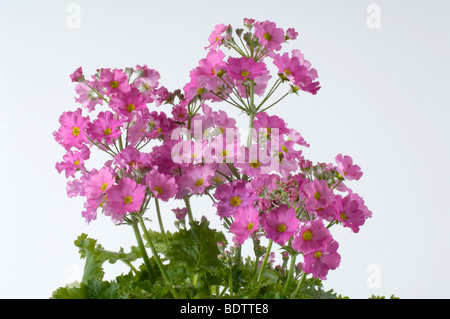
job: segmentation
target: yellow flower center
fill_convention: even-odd
[[[111,81],[110,84],[111,88],[115,89],[118,88],[119,85],[117,81]]]
[[[305,241],[311,241],[313,237],[313,233],[309,230],[306,230],[303,234],[302,236]]]
[[[202,186],[204,182],[203,178],[200,178],[199,180],[198,178],[194,184],[197,188],[198,187]]]
[[[320,251],[318,251],[314,253],[314,257],[316,258],[320,258],[322,256],[322,252]]]
[[[74,165],[78,166],[80,161],[81,160],[76,160],[75,162],[74,160]]]
[[[250,222],[247,227],[247,228],[249,231],[253,229],[254,225],[254,224]]]
[[[239,196],[235,196],[230,199],[230,205],[234,207],[238,207],[241,203],[242,201],[240,197]]]
[[[314,197],[317,201],[318,200],[321,198],[321,194],[318,192],[317,191],[314,195]]]
[[[281,149],[286,153],[288,153],[289,149],[284,145],[282,145]]]
[[[202,94],[204,92],[204,88],[198,88],[197,91],[197,95]]]
[[[101,187],[101,190],[104,191],[107,189],[108,185],[107,183],[103,183]]]
[[[125,197],[124,198],[124,202],[125,204],[129,204],[132,203],[132,199],[133,200],[131,196],[127,196]]]
[[[269,33],[265,33],[264,36],[264,37],[267,41],[271,41],[272,37]]]
[[[260,165],[261,165],[259,161],[258,161],[254,163],[250,163],[249,165],[253,168],[256,169],[260,167]]]
[[[342,212],[340,213],[340,217],[343,221],[347,220],[348,217],[347,216],[345,213],[346,212]]]
[[[289,69],[285,69],[284,72],[286,75],[292,75],[291,71]]]
[[[245,77],[249,76],[250,73],[246,70],[245,70],[241,72],[241,76]]]
[[[110,135],[112,131],[110,128],[107,128],[103,131],[104,135]]]
[[[135,110],[136,108],[136,106],[135,105],[130,103],[130,104],[127,105],[126,108],[128,112],[131,112]]]
[[[80,129],[77,127],[73,127],[72,134],[77,137],[80,133]]]
[[[154,188],[155,190],[158,194],[158,195],[162,195],[161,194],[163,191],[161,187],[157,186]]]
[[[277,231],[281,233],[284,233],[282,232],[286,231],[286,226],[285,224],[281,224],[277,226]]]

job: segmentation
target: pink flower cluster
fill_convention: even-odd
[[[326,278],[327,272],[339,266],[338,244],[333,238],[328,228],[337,223],[356,233],[371,215],[362,198],[345,185],[345,181],[358,180],[363,173],[350,156],[336,155],[335,164],[314,164],[303,157],[302,148],[310,146],[298,132],[277,116],[268,114],[266,102],[280,85],[287,82],[291,93],[301,90],[314,94],[320,89],[317,72],[298,50],[280,54],[283,44],[298,37],[294,29],[283,30],[270,21],[256,22],[252,19],[244,19],[245,29],[237,29],[236,33],[247,46],[239,47],[233,35],[232,26],[217,25],[209,38],[208,53],[190,73],[190,80],[182,89],[171,92],[159,84],[160,74],[145,65],[122,69],[100,69],[88,80],[80,67],[70,77],[75,84],[75,102],[81,105],[74,111],[63,112],[59,119],[60,127],[53,133],[55,140],[66,150],[62,161],[56,164],[56,170],[68,177],[67,192],[69,197],[81,196],[85,198],[83,216],[88,223],[96,219],[100,211],[117,223],[122,222],[127,215],[145,212],[152,198],[166,202],[170,200],[187,200],[193,196],[209,196],[213,201],[214,212],[227,222],[235,243],[241,245],[252,236],[265,237],[283,247],[288,246],[305,257],[301,269],[319,278]],[[221,109],[215,110],[206,103],[225,101],[251,116],[254,132],[246,143],[241,142],[236,120]],[[110,156],[99,169],[87,166],[93,149],[100,150]],[[267,92],[268,83],[272,76],[267,66],[271,59],[278,71],[276,84]],[[173,209],[174,219],[183,220],[190,211],[190,207]],[[235,50],[240,56],[226,56],[221,47]],[[253,101],[255,96],[262,97],[262,102],[257,106]]]

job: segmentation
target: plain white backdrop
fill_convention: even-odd
[[[340,244],[341,266],[330,273],[324,287],[353,298],[369,298],[372,294],[405,298],[448,298],[450,250],[449,168],[450,158],[449,142],[450,54],[450,2],[444,0],[426,1],[324,1],[320,0],[236,1],[88,1],[68,0],[22,1],[0,0],[0,177],[1,214],[0,233],[0,298],[49,298],[53,290],[81,277],[83,265],[73,242],[82,231],[97,239],[108,250],[135,245],[133,232],[125,226],[115,226],[103,215],[89,225],[81,218],[83,200],[67,198],[65,188],[66,178],[55,171],[55,164],[65,152],[53,139],[52,132],[58,129],[58,117],[64,111],[76,109],[74,86],[68,76],[81,65],[87,75],[102,67],[121,68],[145,64],[161,73],[161,84],[173,91],[188,82],[188,74],[206,54],[207,39],[216,24],[222,23],[240,26],[243,18],[274,21],[282,28],[294,27],[300,36],[289,48],[299,48],[318,71],[322,88],[315,97],[305,93],[285,100],[271,114],[276,114],[301,133],[311,146],[304,154],[313,161],[332,162],[337,153],[349,154],[364,172],[362,180],[347,184],[363,197],[373,215],[356,235],[345,229],[331,229]],[[209,202],[194,201],[195,216],[215,215]],[[127,270],[125,266],[107,264],[106,271],[108,280]],[[164,205],[166,224],[171,225],[173,203]],[[221,107],[233,115],[239,115],[223,103],[210,105],[215,109]]]

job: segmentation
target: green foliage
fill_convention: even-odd
[[[190,230],[182,229],[173,235],[171,244],[166,252],[166,257],[170,259],[173,262],[179,262],[186,266],[189,271],[201,273],[214,271],[222,265],[217,256],[220,254],[217,243],[220,242],[226,242],[225,234],[209,228],[209,221],[206,219],[202,219],[201,222],[194,222],[190,223]]]
[[[321,279],[304,277],[300,271],[294,272],[290,285],[285,289],[288,275],[286,267],[274,267],[269,262],[259,283],[256,279],[259,271],[258,261],[251,257],[242,258],[238,248],[231,248],[230,253],[218,248],[217,242],[227,243],[223,233],[209,227],[209,223],[206,219],[191,223],[189,229],[183,228],[173,234],[166,232],[167,245],[159,232],[147,230],[148,237],[159,254],[169,261],[162,266],[170,279],[170,283],[165,279],[153,255],[149,260],[154,272],[152,278],[147,271],[146,265],[142,263],[140,250],[134,246],[127,254],[122,248],[117,252],[106,250],[94,239],[90,238],[85,234],[81,234],[74,242],[82,258],[86,260],[82,282],[75,282],[55,290],[50,298],[55,299],[167,299],[174,298],[174,293],[180,298],[188,299],[199,298],[286,299],[348,299],[348,297],[336,294],[333,290],[325,291]],[[110,281],[104,281],[103,263],[108,262],[113,264],[119,260],[130,266],[130,271]],[[371,295],[370,299],[384,299],[384,297]],[[131,262],[141,262],[140,267],[134,267]],[[392,295],[390,299],[398,299]]]

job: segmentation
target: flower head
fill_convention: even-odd
[[[338,154],[335,158],[337,165],[337,170],[342,177],[347,180],[359,180],[363,174],[359,166],[353,164],[353,159],[349,156],[343,156],[342,154]]]
[[[234,221],[230,227],[230,232],[234,234],[233,241],[237,243],[242,245],[249,236],[259,229],[259,212],[250,205],[247,206],[241,206],[236,210],[235,210],[233,215]]]
[[[284,245],[289,239],[293,235],[297,232],[300,222],[296,217],[295,210],[292,208],[284,204],[272,210],[268,213],[264,213],[261,217],[261,221],[268,238],[281,245]]]
[[[112,186],[107,192],[107,199],[109,203],[109,207],[115,214],[122,215],[129,213],[135,212],[139,210],[142,204],[142,202],[145,196],[145,186],[141,184],[138,184],[133,180],[127,177],[121,179],[117,184]]]
[[[82,111],[79,107],[76,111],[71,111],[65,112],[60,116],[59,121],[61,125],[59,129],[53,133],[56,141],[60,144],[68,151],[73,147],[79,149],[81,148],[84,143],[89,143],[85,133],[87,127],[89,123],[89,118],[82,115]]]
[[[154,195],[155,198],[160,199],[166,202],[171,198],[172,198],[176,195],[178,188],[174,177],[164,174],[159,173],[154,169],[146,175],[146,180],[147,184]]]
[[[326,248],[328,243],[332,240],[331,232],[325,227],[321,218],[319,218],[314,220],[306,222],[305,224],[301,226],[299,232],[294,238],[292,244],[292,248],[296,249],[299,252],[304,253],[308,253],[319,250],[322,250]]]
[[[260,44],[264,46],[269,50],[281,50],[281,45],[285,40],[284,34],[284,30],[280,28],[277,28],[275,22],[266,21],[257,23],[254,24],[255,35],[258,37]]]
[[[316,278],[320,278],[321,280],[325,280],[329,270],[333,270],[337,268],[340,263],[341,257],[337,251],[339,246],[338,242],[333,240],[328,243],[325,249],[321,250],[313,251],[304,255],[304,263],[302,268],[305,273],[310,273]]]

